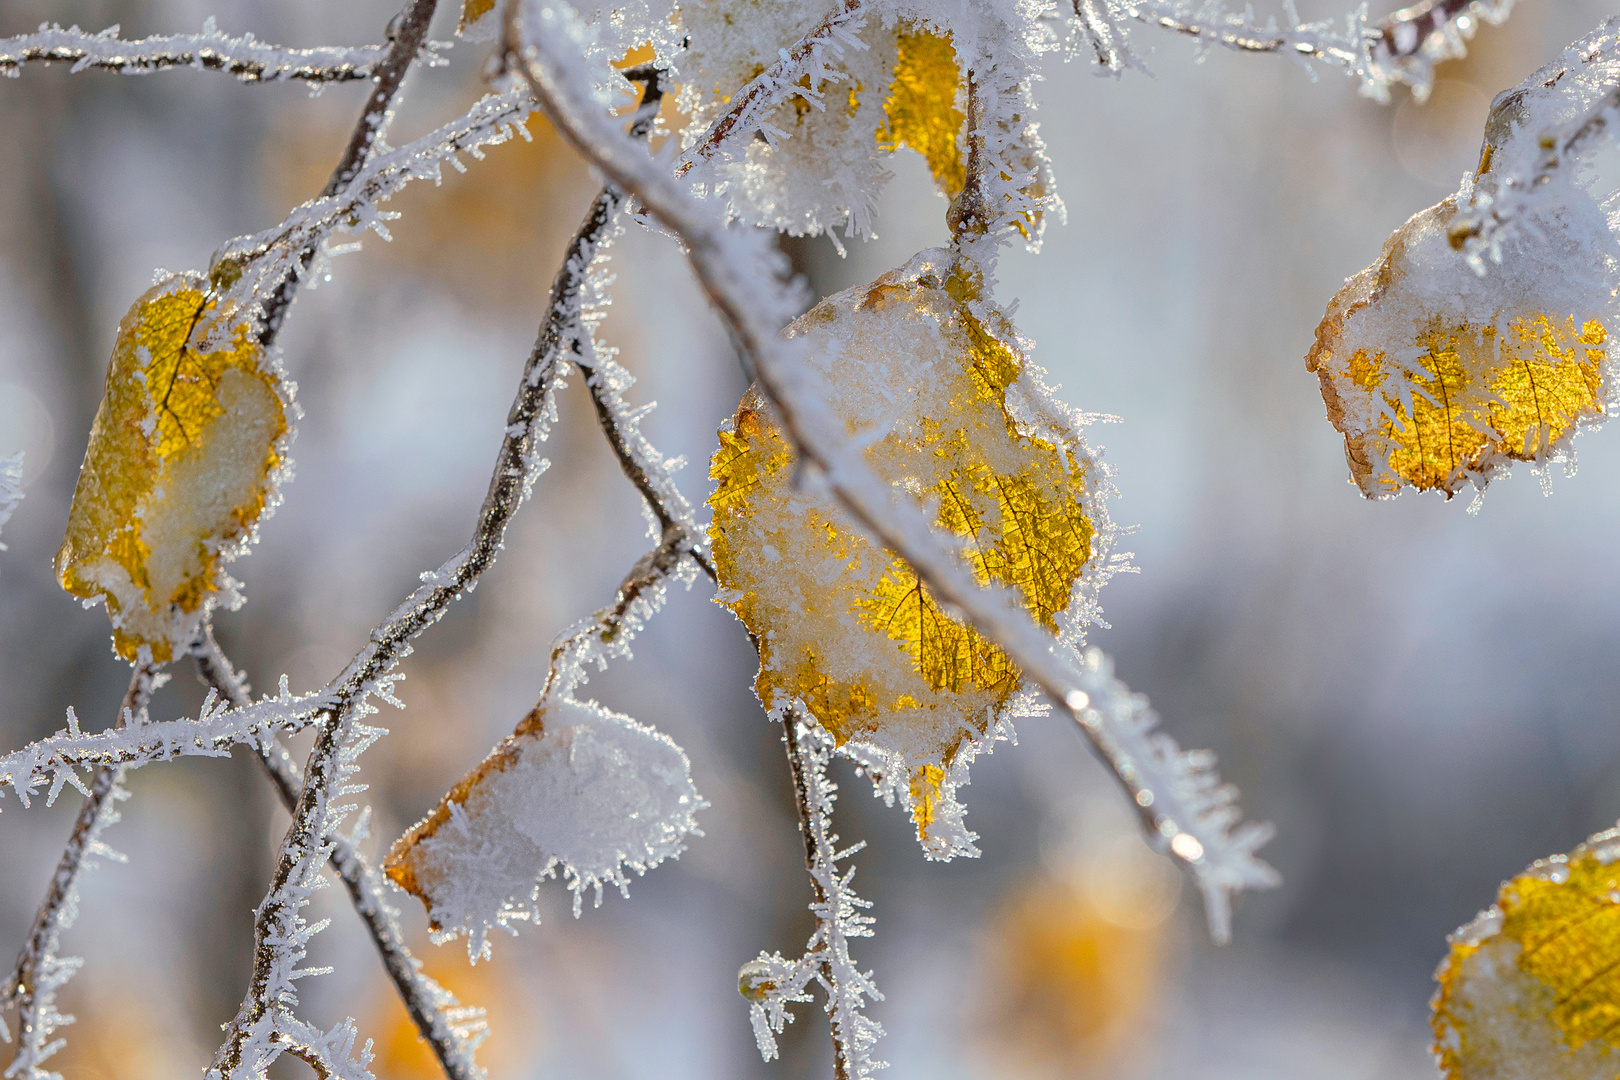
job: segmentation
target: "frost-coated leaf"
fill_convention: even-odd
[[[742,402],[712,462],[712,545],[726,603],[758,639],[762,662],[756,690],[768,710],[802,701],[840,746],[852,742],[875,748],[906,776],[901,790],[927,852],[940,858],[972,850],[951,791],[966,778],[958,768],[989,743],[1012,710],[1021,675],[1000,647],[945,613],[904,561],[872,544],[827,497],[794,488],[792,452],[760,399],[751,391]],[[1001,311],[977,301],[978,268],[935,248],[870,284],[827,298],[785,331],[805,343],[804,361],[824,376],[829,402],[867,448],[867,465],[915,499],[934,504],[938,528],[964,540],[963,552],[979,579],[1014,587],[1039,621],[1057,633],[1059,616],[1078,596],[1084,608],[1100,578],[1093,561],[1098,530],[1110,531],[1101,498],[1102,468],[1070,425],[1054,419],[1021,339]]]
[[[1436,1054],[1447,1080],[1612,1080],[1620,1071],[1620,864],[1620,830],[1609,830],[1590,839],[1570,853],[1541,860],[1502,886],[1495,904],[1450,937],[1450,953],[1435,975],[1440,988],[1432,1002]]]
[[[704,804],[693,785],[685,753],[665,735],[593,703],[557,696],[545,698],[491,754],[448,792],[432,813],[395,842],[384,865],[388,877],[423,901],[435,929],[470,932],[470,951],[478,953],[489,928],[532,917],[538,881],[561,871],[574,891],[576,915],[584,889],[595,888],[599,903],[603,883],[627,886],[626,868],[641,873],[683,850],[685,837],[696,829],[695,814]]]
[[[1595,50],[1573,48],[1563,59],[1495,100],[1486,127],[1477,176],[1465,176],[1459,192],[1413,217],[1388,238],[1378,261],[1348,281],[1329,303],[1306,363],[1318,375],[1329,419],[1342,432],[1353,479],[1370,498],[1388,497],[1404,487],[1455,494],[1468,482],[1480,488],[1515,460],[1544,464],[1566,459],[1573,435],[1611,410],[1613,339],[1620,317],[1614,289],[1620,284],[1620,244],[1590,177],[1570,159],[1538,181],[1528,180],[1557,140],[1548,133],[1606,93],[1616,69]]]
[[[1380,261],[1350,280],[1331,301],[1306,365],[1319,376],[1330,421],[1344,434],[1347,458],[1355,481],[1370,498],[1391,495],[1404,486],[1454,494],[1469,480],[1481,487],[1509,461],[1556,461],[1579,426],[1602,418],[1606,412],[1609,327],[1616,325],[1613,298],[1600,289],[1575,298],[1561,274],[1580,275],[1580,266],[1557,267],[1562,257],[1581,260],[1574,244],[1559,244],[1560,251],[1518,252],[1551,277],[1543,283],[1526,274],[1499,271],[1478,279],[1450,247],[1446,231],[1457,207],[1450,199],[1413,217],[1388,240]],[[1541,246],[1557,244],[1557,236],[1547,233],[1526,241]]]
[[[105,388],[74,495],[66,536],[54,562],[59,581],[68,592],[87,600],[104,599],[112,622],[116,652],[133,662],[144,645],[156,661],[165,662],[188,642],[209,601],[225,584],[221,562],[242,551],[273,499],[286,457],[292,392],[255,338],[251,323],[219,309],[207,280],[194,274],[166,277],[136,301],[119,326]]]

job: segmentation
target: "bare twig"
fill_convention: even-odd
[[[410,0],[391,26],[388,52],[373,74],[374,89],[367,100],[343,154],[320,194],[323,199],[334,196],[350,183],[369,159],[374,148],[383,137],[392,118],[392,109],[407,73],[421,52],[438,0]],[[298,254],[298,272],[283,276],[264,305],[259,336],[261,344],[268,348],[277,335],[303,275],[313,258],[318,244],[318,240],[307,244]]]
[[[34,1080],[49,1075],[39,1066],[59,1049],[62,1041],[48,1042],[53,1031],[73,1020],[57,1011],[54,992],[78,969],[79,961],[59,958],[60,934],[76,915],[78,881],[91,855],[108,853],[99,836],[117,818],[115,804],[126,794],[122,788],[123,768],[112,766],[96,770],[47,892],[9,979],[0,991],[0,1010],[16,1006],[19,1020],[18,1050],[6,1076]],[[148,662],[135,665],[115,726],[138,725],[157,679],[157,665]]]
[[[813,908],[825,910],[828,900],[826,889],[816,872],[818,835],[825,835],[830,829],[830,824],[817,815],[810,796],[808,771],[801,745],[798,715],[792,710],[782,717],[783,738],[793,786],[796,812],[813,894]],[[847,1039],[841,1037],[837,1025],[830,1025],[834,1054],[834,1080],[849,1080],[849,1057]],[[835,975],[830,961],[823,959],[820,964],[822,975],[829,987],[834,985]]]
[[[924,509],[900,498],[872,473],[822,399],[816,376],[794,361],[798,342],[782,340],[778,331],[796,312],[780,256],[749,231],[728,230],[720,216],[694,200],[672,177],[657,170],[577,87],[587,84],[581,61],[566,42],[574,31],[571,10],[536,4],[541,33],[531,36],[520,26],[524,5],[515,2],[507,9],[504,49],[508,69],[518,71],[562,135],[685,244],[690,263],[782,422],[782,428],[808,470],[805,478],[821,483],[862,528],[909,563],[931,592],[1007,652],[1028,678],[1070,714],[1114,773],[1158,842],[1192,868],[1210,899],[1211,928],[1219,939],[1227,934],[1225,896],[1237,884],[1269,884],[1275,873],[1251,856],[1264,831],[1227,832],[1234,823],[1229,796],[1217,811],[1197,798],[1179,799],[1180,787],[1151,791],[1135,762],[1122,757],[1118,742],[1103,735],[1113,707],[1100,712],[1087,689],[1113,694],[1113,682],[1077,671],[1073,657],[1056,653],[1057,642],[1039,626],[1008,589],[979,587],[953,547],[935,534]],[[1209,765],[1204,757],[1174,759],[1192,795],[1202,795]]]
[[[226,72],[245,82],[300,81],[316,83],[341,83],[371,78],[390,51],[384,46],[293,49],[258,41],[250,34],[234,38],[215,30],[211,18],[201,34],[157,36],[134,40],[119,39],[116,26],[94,34],[73,27],[47,26],[36,32],[0,40],[0,74],[16,76],[25,63],[71,63],[75,72],[92,69],[138,74],[185,68]]]
[[[487,1031],[482,1009],[462,1006],[453,995],[421,970],[421,965],[406,945],[396,911],[386,900],[382,878],[359,850],[354,838],[334,833],[329,861],[351,897],[354,908],[364,922],[386,970],[415,1026],[433,1051],[448,1080],[482,1080],[485,1072],[476,1063],[472,1053]],[[216,642],[211,622],[207,622],[190,651],[203,683],[238,709],[250,703],[248,688]],[[287,811],[294,811],[303,784],[299,769],[286,747],[272,735],[258,745],[256,755]]]

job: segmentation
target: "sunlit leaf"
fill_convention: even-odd
[[[712,462],[713,549],[727,604],[758,638],[762,660],[756,690],[768,709],[802,701],[839,743],[858,742],[890,755],[906,775],[901,790],[926,849],[939,856],[969,849],[951,791],[959,781],[952,773],[994,734],[1019,685],[1019,672],[999,647],[945,612],[904,561],[870,543],[827,498],[794,488],[792,452],[759,397],[746,395]],[[1020,422],[1040,393],[1015,330],[994,308],[975,304],[977,269],[935,249],[868,286],[831,296],[787,328],[807,345],[807,362],[826,377],[833,405],[856,437],[871,441],[865,457],[873,471],[931,507],[939,529],[965,540],[963,553],[979,580],[1013,586],[1039,622],[1054,631],[1092,560],[1094,533],[1100,517],[1100,468],[1071,427]]]
[[[956,56],[949,33],[941,34],[920,28],[902,27],[897,36],[892,82],[884,105],[885,123],[876,133],[880,145],[891,151],[904,144],[923,155],[938,186],[948,195],[955,195],[965,184],[966,173],[959,141],[964,116],[956,103],[961,81]]]
[[[463,33],[481,21],[495,9],[495,0],[463,0],[458,26],[458,33]]]
[[[1346,454],[1354,480],[1369,497],[1389,496],[1404,487],[1455,494],[1468,481],[1480,487],[1512,461],[1560,461],[1574,432],[1606,415],[1606,363],[1614,317],[1612,290],[1603,274],[1589,287],[1590,272],[1575,256],[1561,257],[1574,243],[1548,227],[1526,241],[1538,250],[1517,252],[1479,279],[1448,243],[1447,230],[1457,207],[1450,199],[1413,217],[1387,241],[1380,261],[1350,280],[1331,301],[1306,362],[1318,374],[1330,421],[1344,434]]]
[[[1448,1080],[1507,1080],[1524,1076],[1547,1080],[1612,1080],[1620,1071],[1620,864],[1620,829],[1593,837],[1569,854],[1540,861],[1502,886],[1495,905],[1451,936],[1451,951],[1436,974],[1439,988],[1432,1004],[1437,1057]]]
[[[194,274],[166,278],[140,298],[120,324],[106,383],[73,499],[66,536],[54,562],[61,586],[79,598],[105,600],[113,625],[116,652],[133,661],[144,645],[155,661],[166,661],[189,640],[208,600],[224,586],[222,562],[245,546],[272,495],[285,456],[289,401],[285,386],[246,322],[220,310],[206,280]]]

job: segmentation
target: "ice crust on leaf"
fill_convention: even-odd
[[[1614,222],[1571,167],[1555,171],[1534,199],[1519,197],[1522,177],[1542,151],[1540,137],[1547,124],[1592,95],[1568,69],[1547,69],[1497,99],[1488,120],[1478,176],[1465,176],[1459,192],[1411,218],[1387,240],[1379,261],[1349,281],[1331,300],[1306,363],[1320,380],[1329,419],[1343,434],[1352,478],[1370,498],[1390,496],[1404,487],[1455,494],[1468,482],[1480,489],[1514,460],[1545,464],[1565,460],[1574,434],[1605,417],[1614,406],[1612,381],[1620,260]],[[1511,205],[1511,221],[1496,215]]]
[[[1103,502],[1107,476],[1068,414],[1049,400],[1023,340],[1002,311],[977,297],[983,281],[976,264],[945,249],[930,249],[871,284],[829,297],[785,330],[803,343],[802,360],[824,382],[824,399],[860,445],[871,470],[928,508],[980,580],[1014,587],[1035,618],[1055,634],[1074,632],[1095,614],[1095,591],[1111,571],[1108,553],[1115,535]],[[711,464],[712,548],[725,602],[757,638],[762,662],[755,689],[768,710],[786,708],[798,699],[836,741],[884,760],[929,856],[943,858],[975,852],[955,794],[974,755],[1006,733],[1006,722],[1032,703],[1020,690],[1020,673],[1001,648],[943,610],[904,561],[870,542],[827,494],[795,485],[794,455],[762,401],[752,391],[743,400]]]
[[[1350,280],[1331,301],[1306,364],[1319,378],[1330,421],[1343,433],[1352,477],[1368,497],[1386,497],[1405,487],[1456,494],[1469,481],[1480,488],[1513,461],[1561,461],[1576,430],[1603,418],[1610,406],[1610,329],[1620,325],[1612,292],[1616,266],[1609,252],[1583,241],[1593,226],[1608,235],[1596,205],[1570,206],[1537,235],[1519,237],[1499,268],[1479,278],[1446,238],[1456,204],[1450,199],[1413,217],[1387,241],[1380,261]]]
[[[1439,989],[1432,1002],[1436,1057],[1447,1080],[1612,1080],[1620,1068],[1620,900],[1620,828],[1597,834],[1568,854],[1539,861],[1502,886],[1495,904],[1449,937],[1451,951],[1436,972]]]
[[[727,199],[732,213],[746,222],[811,236],[841,226],[847,235],[874,236],[876,196],[889,178],[886,156],[906,145],[923,155],[942,194],[954,198],[966,182],[964,139],[973,125],[965,113],[967,71],[979,82],[984,132],[993,167],[987,169],[991,204],[1007,213],[1028,241],[1036,241],[1045,207],[1056,205],[1048,162],[1033,119],[1033,57],[1057,45],[1049,29],[1030,5],[991,3],[969,7],[920,3],[866,4],[855,18],[828,36],[828,46],[807,63],[760,130],[763,139],[748,140],[696,176]],[[743,87],[764,74],[827,15],[823,8],[775,0],[751,0],[744,4],[689,5],[680,10],[690,47],[681,58],[681,108],[692,118],[682,140],[689,148],[701,140]]]
[[[167,661],[190,640],[208,605],[231,586],[222,563],[245,551],[257,525],[276,503],[278,486],[288,469],[294,389],[256,339],[253,323],[219,302],[215,285],[198,274],[167,275],[136,301],[119,326],[103,399],[96,415],[55,569],[65,590],[88,601],[104,600],[112,622],[116,653],[133,662],[144,647],[157,662]]]
[[[598,904],[604,883],[627,888],[626,869],[639,874],[682,851],[702,802],[693,784],[686,754],[667,736],[597,704],[558,697],[543,701],[482,763],[451,790],[432,813],[395,843],[384,868],[391,879],[424,901],[436,929],[471,933],[470,952],[479,955],[489,929],[518,920],[538,919],[535,903],[539,880],[561,873],[573,891],[577,916],[585,889],[594,887]]]

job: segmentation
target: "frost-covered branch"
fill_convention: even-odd
[[[441,180],[445,163],[464,170],[457,156],[465,152],[481,158],[481,147],[502,143],[517,133],[529,137],[520,124],[534,108],[526,90],[484,96],[461,116],[405,146],[373,156],[341,191],[303,203],[274,228],[230,242],[215,257],[215,265],[236,264],[244,271],[231,291],[231,299],[248,308],[259,307],[267,331],[279,310],[273,296],[288,279],[301,279],[312,270],[304,252],[319,253],[320,245],[338,229],[358,234],[369,228],[387,238],[385,222],[393,216],[380,210],[379,205],[416,179]]]
[[[746,140],[762,130],[768,138],[778,134],[766,121],[778,108],[793,95],[810,96],[823,81],[838,76],[828,63],[842,56],[844,48],[867,48],[856,36],[867,18],[863,0],[840,0],[837,6],[791,47],[783,49],[779,58],[734,95],[727,109],[700,138],[683,152],[675,171],[682,176],[702,160],[708,159],[737,140]]]
[[[36,32],[0,40],[0,74],[16,77],[24,63],[70,63],[74,72],[90,69],[107,70],[125,74],[143,74],[183,68],[226,72],[245,82],[300,81],[319,83],[356,81],[371,78],[390,51],[387,46],[290,48],[259,41],[250,33],[234,38],[218,30],[211,16],[200,34],[156,36],[133,40],[120,39],[116,25],[97,33],[45,24]]]
[[[1171,851],[1223,897],[1232,876],[1253,887],[1272,882],[1275,872],[1229,839],[1227,827],[1203,828],[1197,805],[1183,805],[1177,789],[1148,790],[1140,773],[1125,773],[1097,735],[1102,719],[1087,690],[1098,685],[1054,651],[1055,640],[1034,621],[1009,589],[979,587],[954,545],[936,533],[923,508],[901,498],[867,468],[860,447],[849,440],[842,423],[824,401],[817,377],[796,359],[799,343],[781,338],[780,330],[797,312],[796,296],[785,280],[785,262],[764,237],[751,230],[728,229],[718,212],[695,200],[612,123],[604,102],[593,100],[582,56],[583,25],[564,3],[513,3],[507,10],[504,48],[508,68],[519,71],[561,134],[686,245],[689,260],[798,453],[806,483],[823,484],[855,521],[886,547],[904,557],[933,594],[1005,650],[1031,680],[1071,714],[1118,776],[1162,849]],[[1221,938],[1227,931],[1220,906],[1210,908],[1212,933]],[[1222,880],[1208,875],[1216,861],[1237,871]],[[1196,844],[1176,838],[1197,827]]]
[[[864,1015],[866,1000],[883,1001],[870,972],[861,972],[849,953],[849,938],[872,936],[872,918],[862,913],[872,905],[850,888],[855,869],[843,870],[838,864],[864,847],[864,841],[839,852],[837,835],[832,832],[832,814],[837,788],[826,775],[834,748],[830,736],[817,725],[804,722],[792,708],[779,718],[794,786],[795,799],[813,896],[810,908],[817,922],[803,955],[796,960],[763,952],[739,972],[739,988],[750,1003],[751,1019],[759,1048],[766,1061],[777,1057],[776,1037],[792,1019],[789,1004],[808,1000],[807,988],[819,982],[825,994],[833,1044],[835,1080],[866,1080],[885,1064],[871,1059],[870,1052],[884,1032],[882,1025]]]
[[[1462,56],[1480,20],[1498,24],[1506,18],[1514,0],[1426,0],[1369,25],[1364,5],[1345,16],[1343,31],[1336,29],[1332,20],[1301,22],[1290,0],[1284,24],[1271,16],[1261,23],[1250,8],[1230,12],[1220,0],[1213,3],[1185,0],[1071,0],[1080,29],[1098,64],[1112,73],[1143,66],[1131,50],[1125,23],[1135,21],[1196,39],[1201,48],[1218,47],[1242,53],[1287,55],[1300,60],[1316,60],[1341,69],[1361,81],[1363,94],[1387,102],[1391,85],[1405,82],[1420,100],[1428,95],[1436,62]]]
[[[79,878],[94,857],[123,858],[101,841],[103,831],[118,820],[117,803],[129,797],[122,785],[124,769],[106,765],[97,771],[87,790],[74,776],[71,782],[85,794],[84,802],[42,903],[10,977],[0,990],[0,1012],[16,1007],[19,1024],[16,1054],[3,1076],[8,1080],[50,1080],[54,1075],[41,1066],[63,1046],[65,1040],[52,1038],[53,1032],[74,1020],[57,1009],[55,994],[83,964],[81,959],[59,957],[61,932],[72,924],[77,914]],[[163,678],[150,663],[136,664],[115,725],[120,728],[140,725],[149,696]],[[59,778],[50,795],[54,799],[63,781]],[[0,1018],[0,1035],[7,1032]]]
[[[257,746],[274,733],[294,734],[307,727],[337,699],[330,688],[306,695],[293,695],[284,682],[277,695],[234,710],[225,700],[210,699],[196,718],[157,722],[87,734],[79,730],[76,717],[69,711],[67,729],[0,758],[0,793],[9,786],[25,808],[31,804],[31,794],[49,780],[53,794],[47,797],[47,806],[66,784],[85,791],[76,768],[133,767],[189,756],[224,757],[237,745]]]
[[[438,0],[410,0],[390,26],[390,43],[387,54],[375,71],[374,84],[343,153],[321,193],[321,198],[332,198],[350,184],[384,138],[406,74],[421,53]],[[260,343],[267,348],[272,344],[304,274],[308,270],[324,237],[310,239],[296,254],[296,271],[273,279],[271,298],[263,303]]]
[[[469,545],[439,568],[421,575],[424,583],[371,634],[371,640],[329,688],[331,704],[323,708],[302,791],[280,850],[270,888],[255,917],[255,967],[248,991],[209,1072],[211,1077],[262,1076],[261,1064],[281,1051],[264,1043],[263,1020],[271,1012],[287,1012],[297,1001],[294,985],[309,937],[321,928],[306,925],[302,914],[331,850],[334,834],[355,806],[335,802],[362,789],[350,782],[359,755],[382,731],[361,722],[374,708],[368,701],[374,695],[394,703],[391,691],[395,666],[409,651],[411,639],[438,621],[454,599],[471,590],[499,555],[509,522],[549,463],[537,453],[555,417],[554,392],[569,364],[558,345],[566,336],[543,331],[522,373],[489,486]],[[527,107],[528,94],[519,91],[483,99],[510,110],[499,123],[509,127]],[[468,138],[492,139],[488,112],[481,119],[463,116],[460,130]],[[382,155],[364,168],[343,192],[346,196],[379,175],[377,168],[396,155]],[[451,140],[430,142],[424,153],[444,155]],[[565,312],[551,311],[546,322],[571,317]],[[417,166],[398,164],[401,176]]]
[[[482,1080],[485,1074],[474,1059],[474,1051],[488,1032],[483,1008],[462,1006],[453,995],[421,970],[421,964],[406,946],[397,911],[390,905],[384,891],[383,879],[360,851],[357,843],[365,837],[362,827],[346,835],[334,832],[329,862],[347,890],[412,1021],[431,1048],[449,1080]],[[251,702],[246,684],[216,643],[211,622],[207,622],[190,651],[203,682],[218,696],[240,709]],[[303,785],[299,768],[286,747],[272,734],[257,746],[257,756],[287,811],[294,811]]]

